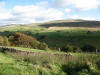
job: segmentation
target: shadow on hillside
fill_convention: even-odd
[[[84,21],[82,22],[66,22],[54,23],[47,23],[39,25],[39,26],[47,28],[52,27],[92,27],[90,28],[94,27],[98,27],[100,24],[100,22],[98,21]]]

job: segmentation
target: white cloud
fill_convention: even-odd
[[[100,0],[54,0],[53,5],[57,7],[71,6],[75,8],[77,8],[81,10],[88,10],[98,8],[100,5]]]
[[[8,11],[1,13],[0,14],[0,23],[2,24],[5,23],[3,24],[14,23],[16,24],[17,23],[21,23],[21,24],[25,23],[29,23],[42,22],[52,20],[58,20],[63,18],[63,13],[60,11],[56,9],[50,8],[46,9],[48,8],[37,6],[39,5],[29,5],[27,6],[16,6],[12,9],[11,9]]]
[[[77,19],[88,20],[97,20],[95,18],[91,17],[83,17],[76,15],[70,15],[72,16],[68,15],[69,18],[73,19]]]
[[[72,10],[68,8],[67,9],[66,7],[65,12],[70,13]]]
[[[0,20],[5,20],[10,18],[13,17],[10,13],[11,12],[7,12],[3,13],[0,13]]]

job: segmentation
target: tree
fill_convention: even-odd
[[[9,37],[9,41],[10,41],[12,45],[21,46],[27,47],[31,47],[36,43],[38,43],[38,41],[34,38],[30,36],[28,36],[19,32],[14,33],[13,35]]]
[[[87,52],[95,52],[96,51],[96,47],[95,47],[91,45],[87,44],[82,47],[82,51]]]
[[[77,47],[74,47],[74,52],[81,52],[81,48]]]
[[[4,41],[3,39],[3,45],[6,46],[10,46],[10,44],[7,37],[3,37]]]
[[[62,51],[67,52],[73,52],[73,47],[71,45],[67,45],[61,49]]]
[[[10,44],[13,46],[17,46],[26,47],[38,49],[46,49],[46,47],[49,47],[44,43],[39,42],[36,38],[23,34],[19,32],[14,33],[12,36],[9,37]]]
[[[3,46],[3,41],[4,41],[3,37],[0,36],[0,46]]]
[[[45,43],[40,43],[39,45],[39,49],[43,49],[42,50],[44,49],[47,50],[48,49],[48,45]]]
[[[0,46],[9,46],[10,45],[7,37],[4,37],[0,36]]]

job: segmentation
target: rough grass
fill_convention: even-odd
[[[100,56],[99,54],[97,55],[93,53],[92,54],[90,53],[72,53],[72,56],[75,56],[71,58],[65,57],[61,55],[58,56],[58,54],[56,57],[52,55],[42,55],[38,56],[40,55],[32,56],[27,56],[19,54],[20,55],[13,53],[4,53],[6,54],[0,53],[0,58],[3,58],[1,59],[0,60],[0,75],[100,75],[100,68],[97,66],[100,66],[95,63],[97,62],[99,58],[100,60]],[[75,60],[76,56],[78,59],[79,60]]]
[[[18,59],[12,57],[5,54],[0,53],[0,58],[2,58],[2,60],[0,60],[0,75],[66,75],[62,70],[60,65],[50,64],[44,62],[44,65],[42,61],[41,64],[37,63],[39,64],[35,64],[36,61],[32,61],[34,62],[34,64],[27,61],[25,60],[23,61],[19,60],[18,62]],[[6,57],[6,61],[5,59]]]
[[[16,61],[14,59],[9,56],[8,56],[4,54],[0,53],[0,63],[14,63]]]

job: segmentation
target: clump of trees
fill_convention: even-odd
[[[4,37],[0,36],[0,46],[9,46],[10,44],[7,37]]]
[[[68,52],[97,52],[98,51],[95,46],[87,44],[83,45],[83,47],[79,48],[81,47],[76,47],[68,44],[62,48],[61,47],[61,51]]]
[[[61,50],[65,52],[73,52],[73,47],[71,45],[67,45],[65,46],[61,49]]]
[[[23,34],[19,32],[14,33],[12,36],[9,36],[9,41],[11,46],[15,46],[26,47],[38,49],[48,49],[48,45],[46,43],[42,43],[37,40],[37,39],[27,35]]]
[[[85,45],[81,48],[83,52],[96,52],[96,47],[95,47],[91,45],[87,44]]]
[[[61,51],[68,52],[81,52],[81,49],[78,47],[74,47],[70,45],[68,45],[64,46],[61,50]]]
[[[14,46],[21,46],[28,47],[32,47],[33,45],[34,43],[34,45],[38,43],[38,41],[34,38],[21,33],[17,32],[15,33],[11,36],[9,36],[9,40],[11,45]]]

